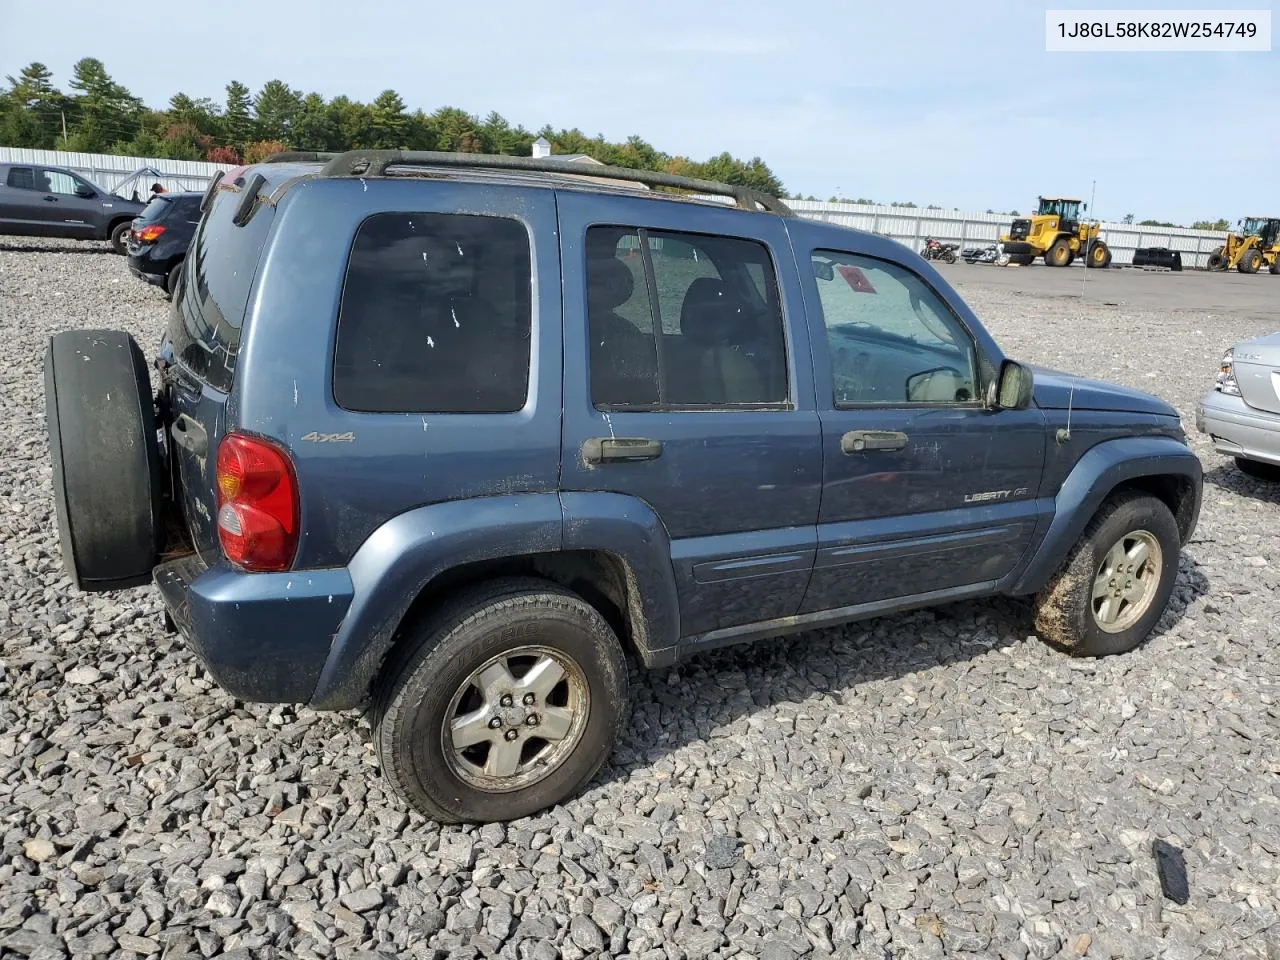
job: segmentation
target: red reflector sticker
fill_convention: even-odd
[[[847,265],[838,265],[836,268],[853,291],[863,293],[876,294],[876,291],[859,267]]]

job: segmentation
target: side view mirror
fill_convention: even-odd
[[[994,410],[1026,410],[1032,402],[1033,388],[1033,376],[1030,369],[1012,360],[1005,360],[1002,364],[997,378],[988,389],[987,406]]]
[[[832,264],[828,262],[818,261],[814,261],[814,267],[815,275],[820,279],[828,281],[834,279],[834,270]]]
[[[1088,211],[1088,203],[1084,203],[1082,207],[1083,211]]]
[[[75,188],[75,196],[85,199],[92,199],[96,197],[96,193],[93,189],[83,185],[77,185]]]

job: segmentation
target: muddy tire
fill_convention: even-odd
[[[1271,264],[1269,268],[1269,273],[1272,275],[1280,275],[1280,254],[1277,254],[1276,259]]]
[[[1050,645],[1076,657],[1097,657],[1126,652],[1140,644],[1159,620],[1169,600],[1178,572],[1180,534],[1170,509],[1157,498],[1132,491],[1107,499],[1085,530],[1065,562],[1035,600],[1035,630]]]
[[[1112,259],[1111,251],[1103,241],[1096,240],[1089,244],[1086,260],[1086,266],[1090,268],[1104,269],[1110,266]]]
[[[376,747],[383,773],[401,796],[424,815],[438,822],[492,822],[525,817],[569,798],[586,785],[611,753],[626,715],[627,669],[619,640],[600,613],[580,597],[549,582],[535,579],[502,579],[463,592],[402,635],[377,684],[373,708]]]
[[[1220,271],[1226,269],[1227,263],[1223,247],[1219,246],[1207,257],[1206,269],[1212,271]]]
[[[1252,275],[1258,272],[1262,260],[1262,256],[1259,250],[1255,248],[1251,248],[1242,254],[1237,264],[1237,270],[1242,274]]]
[[[1061,237],[1045,252],[1044,259],[1046,266],[1063,267],[1068,265],[1072,256],[1072,250],[1069,242],[1065,237]]]
[[[1255,479],[1273,483],[1280,483],[1280,465],[1263,462],[1240,457],[1235,457],[1235,464],[1241,472]]]
[[[54,505],[64,567],[78,588],[88,591],[106,591],[147,583],[162,545],[161,475],[152,392],[143,355],[132,337],[119,331],[77,330],[60,333],[50,339],[44,361],[47,428],[53,472]]]

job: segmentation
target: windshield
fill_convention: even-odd
[[[1074,220],[1078,218],[1080,202],[1072,200],[1040,198],[1039,215],[1054,215],[1065,220]]]
[[[1245,236],[1262,233],[1264,221],[1262,218],[1251,218],[1244,219],[1242,229]]]

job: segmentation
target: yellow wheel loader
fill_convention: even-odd
[[[1046,265],[1060,267],[1070,266],[1078,256],[1084,256],[1087,267],[1102,268],[1110,266],[1112,254],[1100,237],[1100,223],[1080,221],[1082,202],[1074,197],[1038,197],[1038,209],[1031,217],[1013,220],[1008,234],[1001,236],[1001,243],[1013,262],[1027,265],[1042,256]],[[1082,207],[1087,212],[1087,203]]]
[[[1207,270],[1226,271],[1233,267],[1243,274],[1254,274],[1265,265],[1273,275],[1280,274],[1280,218],[1258,217],[1249,217],[1237,222],[1241,233],[1229,233],[1225,245],[1216,248],[1208,257]]]

